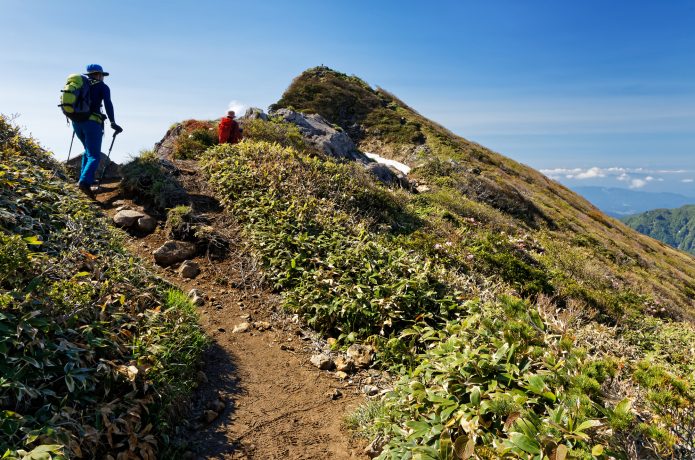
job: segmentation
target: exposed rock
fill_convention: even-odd
[[[251,326],[248,322],[244,322],[235,326],[232,332],[235,333],[244,333],[249,331]]]
[[[264,121],[268,121],[268,115],[264,113],[262,109],[254,107],[249,107],[246,111],[243,117],[241,118],[248,119],[260,119]]]
[[[194,257],[196,253],[196,246],[190,243],[171,240],[165,242],[162,246],[153,252],[154,259],[157,264],[165,267]]]
[[[258,330],[261,331],[269,330],[271,327],[271,323],[270,323],[266,321],[258,321],[253,323],[254,327]]]
[[[354,370],[355,364],[352,358],[348,357],[339,356],[339,357],[335,359],[335,365],[337,371],[347,372],[351,372]]]
[[[209,409],[214,411],[218,413],[218,414],[224,411],[226,407],[226,405],[222,400],[218,399],[217,399],[213,401],[208,405]]]
[[[346,133],[335,128],[324,118],[318,114],[311,114],[307,115],[284,108],[271,113],[281,117],[286,121],[297,125],[300,131],[309,142],[329,156],[340,159],[350,159],[359,161],[365,164],[369,162],[366,156],[359,152],[351,138]]]
[[[364,450],[365,454],[372,458],[378,457],[382,453],[384,443],[383,439],[379,436],[372,441]]]
[[[372,347],[367,345],[353,344],[348,348],[347,352],[347,356],[352,359],[357,367],[364,368],[368,367],[371,363],[373,350]]]
[[[431,190],[429,186],[425,185],[419,185],[416,187],[416,191],[419,193],[425,193],[430,191]]]
[[[346,372],[342,371],[338,371],[334,373],[336,377],[337,378],[341,380],[345,380],[347,377],[348,379],[348,374]]]
[[[201,418],[208,424],[213,422],[214,420],[218,418],[219,414],[216,412],[212,410],[205,410]]]
[[[178,270],[178,272],[181,277],[191,279],[196,277],[200,273],[200,269],[199,265],[195,262],[189,260],[185,260],[181,265]]]
[[[157,220],[151,216],[145,215],[137,220],[137,229],[142,232],[146,233],[150,233],[154,231],[157,225]]]
[[[144,213],[134,210],[124,209],[119,211],[114,215],[113,220],[116,225],[127,228],[131,227],[141,218],[145,217]]]
[[[110,160],[107,155],[101,152],[99,162],[99,166],[95,175],[96,179],[101,179],[103,173],[103,178],[108,180],[121,178],[121,166],[118,164]],[[82,154],[72,158],[66,164],[66,166],[71,173],[76,177],[78,177],[80,173],[82,164]],[[79,143],[76,139],[75,146],[79,145]]]
[[[334,363],[332,359],[328,355],[324,354],[313,355],[310,359],[310,361],[313,365],[321,370],[329,370],[334,367]]]
[[[204,298],[202,292],[197,289],[192,289],[188,294],[188,296],[192,303],[197,306],[202,306],[204,303]]]
[[[410,183],[407,176],[395,168],[384,164],[373,162],[366,166],[367,171],[371,174],[378,180],[387,185],[393,186],[397,186],[408,189],[410,188]]]
[[[362,389],[363,393],[364,393],[368,396],[374,396],[378,394],[379,393],[379,389],[377,386],[373,385],[365,385]]]

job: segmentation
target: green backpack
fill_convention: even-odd
[[[88,78],[79,74],[72,74],[68,76],[64,89],[62,91],[59,107],[61,107],[63,114],[71,120],[79,122],[88,120],[91,114],[90,109],[90,82]]]

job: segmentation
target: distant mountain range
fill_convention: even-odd
[[[651,210],[669,208],[678,208],[685,205],[691,204],[695,204],[695,197],[691,197],[675,193],[671,193],[661,192],[661,193],[637,191],[620,188],[613,188],[590,186],[585,187],[574,187],[573,190],[582,196],[601,210],[607,214],[618,218]]]
[[[675,209],[658,209],[631,216],[626,217],[622,219],[626,224],[639,232],[654,238],[681,250],[695,254],[695,205],[688,205]]]

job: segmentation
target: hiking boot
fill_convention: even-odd
[[[85,184],[81,183],[78,183],[78,186],[81,191],[88,197],[93,200],[96,200],[96,196],[92,190],[90,185]]]

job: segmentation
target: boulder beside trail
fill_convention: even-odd
[[[196,255],[196,247],[192,243],[170,240],[164,243],[161,247],[152,252],[156,263],[161,266],[165,267],[192,258]]]
[[[373,352],[373,348],[368,345],[352,344],[347,350],[347,356],[352,359],[356,366],[362,368],[366,368],[371,364]]]
[[[121,179],[121,166],[115,162],[111,161],[105,153],[101,152],[99,164],[95,177],[98,179],[102,179],[102,173],[105,180]],[[79,177],[82,165],[82,160],[83,154],[80,154],[66,162],[66,166],[69,172],[75,177]],[[79,141],[75,141],[75,146],[79,145]]]
[[[145,214],[139,211],[130,209],[124,209],[119,211],[114,215],[113,220],[115,224],[121,227],[129,228],[133,226],[139,219],[145,217]]]
[[[285,121],[297,125],[303,136],[312,144],[327,155],[339,159],[351,159],[365,164],[370,161],[365,155],[358,151],[354,143],[347,133],[337,129],[319,114],[305,114],[284,108],[271,113],[273,115],[282,117]]]

